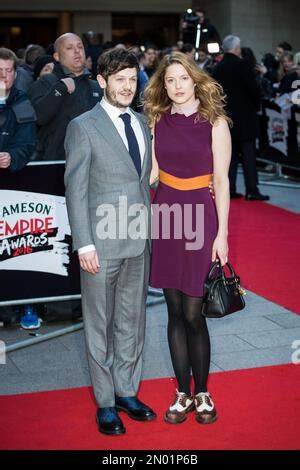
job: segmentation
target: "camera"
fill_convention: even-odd
[[[193,33],[196,29],[197,25],[199,21],[199,17],[190,9],[189,8],[183,16],[183,21],[186,25],[185,24],[184,31],[187,33]]]
[[[194,44],[196,35],[197,26],[199,23],[199,17],[191,10],[193,9],[189,9],[183,14],[182,19],[182,25],[181,32],[182,36],[181,37],[184,43]]]
[[[189,24],[187,25],[194,28],[197,24],[199,20],[199,17],[190,9],[188,9],[184,15],[183,17],[183,21]]]

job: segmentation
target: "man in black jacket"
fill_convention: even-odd
[[[255,78],[254,72],[246,62],[241,59],[241,54],[240,39],[236,36],[229,35],[225,38],[222,45],[224,53],[224,57],[214,70],[213,76],[222,86],[227,97],[227,111],[233,122],[233,126],[231,130],[232,138],[232,157],[229,174],[230,184],[230,192],[232,198],[243,196],[236,192],[236,183],[239,154],[241,154],[243,166],[246,191],[246,200],[268,200],[269,196],[262,195],[259,191],[258,186],[258,178],[256,166],[255,141],[257,136],[257,114],[261,104],[260,91]]]
[[[21,170],[27,163],[34,150],[36,142],[36,134],[35,113],[27,96],[24,92],[20,91],[13,85],[16,77],[16,70],[17,58],[11,50],[4,48],[0,48],[0,169],[8,169],[11,171]]]
[[[200,24],[201,28],[200,41],[200,45],[206,46],[210,43],[216,43],[221,44],[221,39],[219,34],[216,28],[206,17],[206,13],[201,7],[195,7],[195,15],[186,14],[181,25],[182,29],[184,43],[189,43],[195,45],[197,33],[197,25]]]
[[[72,33],[66,33],[58,38],[54,43],[55,50],[54,57],[57,62],[54,68],[53,73],[45,75],[36,81],[31,87],[29,91],[29,96],[37,114],[37,121],[39,128],[37,155],[37,160],[65,160],[64,142],[67,126],[72,119],[85,112],[93,108],[100,99],[103,93],[97,82],[90,79],[90,73],[85,67],[86,58],[83,44],[80,38],[76,35]]]

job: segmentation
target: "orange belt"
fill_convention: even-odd
[[[212,180],[213,174],[209,174],[196,177],[188,178],[179,178],[174,176],[167,173],[162,170],[159,170],[159,179],[162,183],[175,189],[186,191],[187,190],[192,190],[207,187]]]

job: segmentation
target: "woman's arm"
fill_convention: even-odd
[[[151,186],[157,182],[159,178],[159,169],[157,160],[155,154],[154,132],[154,127],[151,131],[152,139],[152,167],[150,175],[150,186]]]
[[[212,135],[212,143],[213,159],[214,175],[213,179],[215,195],[215,201],[218,218],[218,231],[216,239],[213,246],[212,261],[216,261],[216,258],[220,259],[222,266],[228,261],[228,245],[227,241],[228,235],[228,222],[230,202],[229,181],[228,175],[231,157],[231,137],[227,121],[223,118],[219,118],[213,126]]]

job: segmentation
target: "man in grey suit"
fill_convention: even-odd
[[[65,141],[66,159],[65,183],[66,187],[66,199],[73,240],[73,246],[78,252],[81,269],[81,286],[83,315],[88,357],[94,393],[98,407],[97,416],[99,431],[111,435],[124,433],[125,429],[117,411],[125,411],[131,418],[142,421],[150,421],[156,417],[155,413],[138,399],[137,395],[141,374],[145,326],[145,315],[149,273],[150,215],[150,191],[149,182],[151,166],[151,139],[144,119],[129,108],[136,91],[139,65],[134,53],[121,49],[110,49],[99,58],[97,79],[104,92],[104,97],[92,110],[72,120],[68,127]]]

